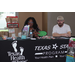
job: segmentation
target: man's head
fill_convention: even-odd
[[[62,16],[58,16],[57,18],[57,22],[60,27],[62,27],[64,22],[64,17]]]

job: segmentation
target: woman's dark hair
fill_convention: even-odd
[[[28,17],[30,18],[26,18],[28,19],[26,20],[22,29],[23,31],[24,26],[27,25],[28,25],[28,21],[31,19],[33,22],[33,28],[37,30],[38,30],[38,26],[35,19],[33,18],[35,17]]]

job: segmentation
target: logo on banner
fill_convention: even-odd
[[[53,48],[51,48],[56,50],[58,46],[56,45],[58,44],[53,44]]]
[[[35,46],[35,59],[40,59],[53,58],[59,58],[60,57],[61,58],[66,57],[67,49],[68,48],[68,44],[63,44],[59,45],[56,43],[55,43],[51,45],[41,46]],[[51,46],[52,46],[52,47],[51,48]]]
[[[25,60],[25,56],[23,55],[24,49],[23,47],[18,47],[20,48],[20,52],[18,52],[17,47],[17,41],[13,41],[15,42],[12,42],[12,47],[14,50],[14,52],[9,52],[11,51],[7,52],[8,54],[9,57],[10,55],[10,60],[13,62],[26,62],[28,60]]]

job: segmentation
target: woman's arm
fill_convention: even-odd
[[[33,36],[34,37],[36,37],[34,38],[38,37],[39,32],[38,32],[35,30],[34,29]]]

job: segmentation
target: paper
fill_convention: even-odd
[[[12,37],[15,37],[15,34],[12,34]]]
[[[18,35],[18,37],[21,37],[21,32],[19,32]]]
[[[13,28],[14,29],[9,29],[9,33],[15,33],[15,29]]]

